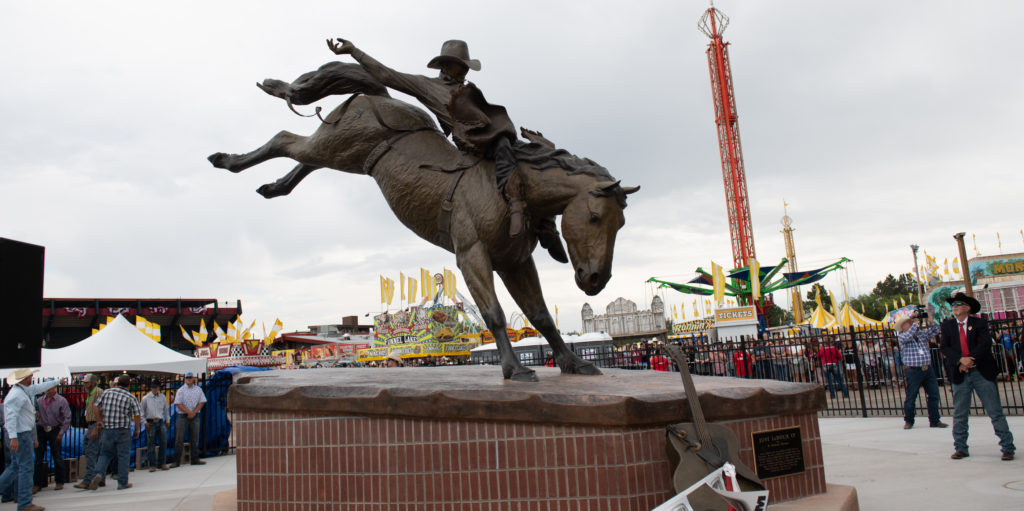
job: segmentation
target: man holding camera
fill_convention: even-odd
[[[1002,460],[1009,461],[1014,459],[1015,448],[1012,435],[1001,406],[998,388],[995,383],[998,370],[992,351],[992,339],[989,332],[988,322],[983,318],[971,316],[982,309],[978,300],[959,291],[946,301],[952,305],[953,318],[946,319],[941,326],[940,349],[945,358],[952,385],[954,408],[953,435],[955,452],[951,456],[955,461],[969,456],[967,441],[968,435],[968,420],[973,392],[977,394],[991,421],[1002,451]]]
[[[939,392],[934,368],[931,363],[930,343],[939,333],[940,327],[933,323],[926,328],[922,328],[927,321],[927,314],[919,310],[908,316],[903,316],[897,319],[895,324],[902,362],[904,367],[907,382],[906,397],[904,404],[904,429],[910,429],[915,425],[916,401],[920,388],[925,389],[930,428],[947,428],[948,424],[941,422],[939,411]]]

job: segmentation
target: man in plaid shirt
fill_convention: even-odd
[[[132,484],[128,482],[129,460],[132,439],[139,437],[141,426],[141,412],[138,400],[126,390],[131,381],[129,375],[122,375],[116,379],[116,385],[103,392],[94,405],[98,413],[96,425],[100,432],[100,453],[92,474],[86,474],[87,479],[91,477],[88,489],[96,490],[104,478],[109,463],[116,455],[118,474],[118,490],[130,488]],[[134,421],[134,434],[130,427]]]
[[[904,366],[907,381],[906,398],[904,404],[904,429],[911,429],[915,423],[916,401],[919,390],[923,385],[927,398],[927,404],[930,427],[939,428],[947,428],[948,424],[941,422],[938,406],[939,400],[937,380],[934,369],[931,365],[931,353],[929,344],[939,333],[940,326],[933,323],[927,328],[921,329],[916,320],[919,316],[915,313],[911,315],[898,318],[895,323],[902,362]]]

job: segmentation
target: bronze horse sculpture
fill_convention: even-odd
[[[319,167],[372,176],[393,212],[405,226],[424,239],[456,255],[457,264],[488,328],[493,332],[499,351],[504,379],[537,381],[535,371],[523,366],[514,353],[506,333],[505,317],[495,293],[493,275],[496,271],[518,306],[551,345],[555,361],[563,373],[595,375],[601,373],[593,364],[576,356],[564,343],[545,304],[532,254],[537,244],[537,236],[508,237],[508,207],[495,186],[494,162],[461,153],[444,135],[424,110],[388,96],[381,85],[343,91],[355,94],[328,114],[314,133],[308,137],[281,131],[255,151],[242,154],[215,153],[208,158],[213,165],[237,173],[272,158],[287,157],[300,162],[290,173],[273,183],[261,186],[258,192],[268,198],[288,194],[300,180]],[[603,167],[560,150],[542,149],[539,154],[557,154],[561,163],[520,161],[517,171],[523,181],[527,213],[531,217],[562,215],[561,226],[578,287],[590,296],[600,293],[610,278],[616,232],[623,226],[626,196],[640,187],[622,187]]]

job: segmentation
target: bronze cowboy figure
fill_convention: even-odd
[[[440,71],[437,77],[401,73],[386,66],[356,47],[347,39],[326,40],[329,47],[336,55],[351,55],[369,75],[386,87],[412,96],[435,115],[444,133],[450,135],[459,149],[472,155],[494,161],[497,187],[510,207],[509,237],[515,238],[522,234],[526,223],[521,183],[515,178],[516,154],[512,147],[518,142],[515,127],[503,106],[489,104],[479,89],[465,78],[469,70],[478,71],[482,68],[479,60],[470,58],[467,44],[460,40],[450,40],[443,43],[440,54],[429,61],[426,67]],[[269,94],[288,100],[290,104],[308,104],[330,95],[346,77],[335,76],[336,69],[327,65],[289,84],[279,80],[269,79],[256,85]],[[552,216],[537,219],[534,229],[541,243],[555,260],[564,263],[568,261]],[[539,133],[523,130],[528,140],[545,142],[552,147]]]
[[[519,307],[552,347],[554,358],[563,373],[601,374],[597,367],[574,354],[564,343],[546,306],[532,254],[540,236],[549,236],[548,250],[572,263],[576,285],[590,296],[599,293],[610,280],[615,238],[624,221],[625,197],[640,187],[624,187],[601,165],[558,148],[538,134],[522,130],[529,142],[518,141],[504,108],[487,103],[478,89],[463,80],[469,69],[479,69],[479,62],[470,59],[465,43],[450,40],[427,66],[441,69],[437,78],[399,73],[385,67],[345,40],[328,43],[333,52],[352,55],[360,64],[332,62],[289,83],[268,79],[258,86],[268,93],[286,100],[289,106],[309,104],[332,94],[352,94],[325,117],[312,135],[302,136],[282,130],[257,150],[241,154],[215,153],[208,158],[215,167],[239,172],[273,158],[287,157],[299,162],[287,175],[257,190],[266,198],[289,194],[303,178],[321,167],[371,176],[398,219],[418,236],[456,255],[456,262],[488,328],[493,332],[501,355],[502,374],[507,380],[536,381],[535,372],[521,364],[507,336],[505,316],[495,293],[493,277],[496,272]],[[440,122],[441,130],[424,110],[388,96],[388,87],[415,96]],[[520,217],[550,220],[550,230],[517,230],[516,209]],[[560,214],[567,251],[563,249],[552,219]],[[494,185],[503,182],[504,192]]]

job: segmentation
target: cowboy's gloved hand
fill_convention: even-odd
[[[347,54],[351,54],[356,47],[349,41],[341,38],[337,38],[333,41],[328,38],[327,43],[332,52],[338,55]]]

